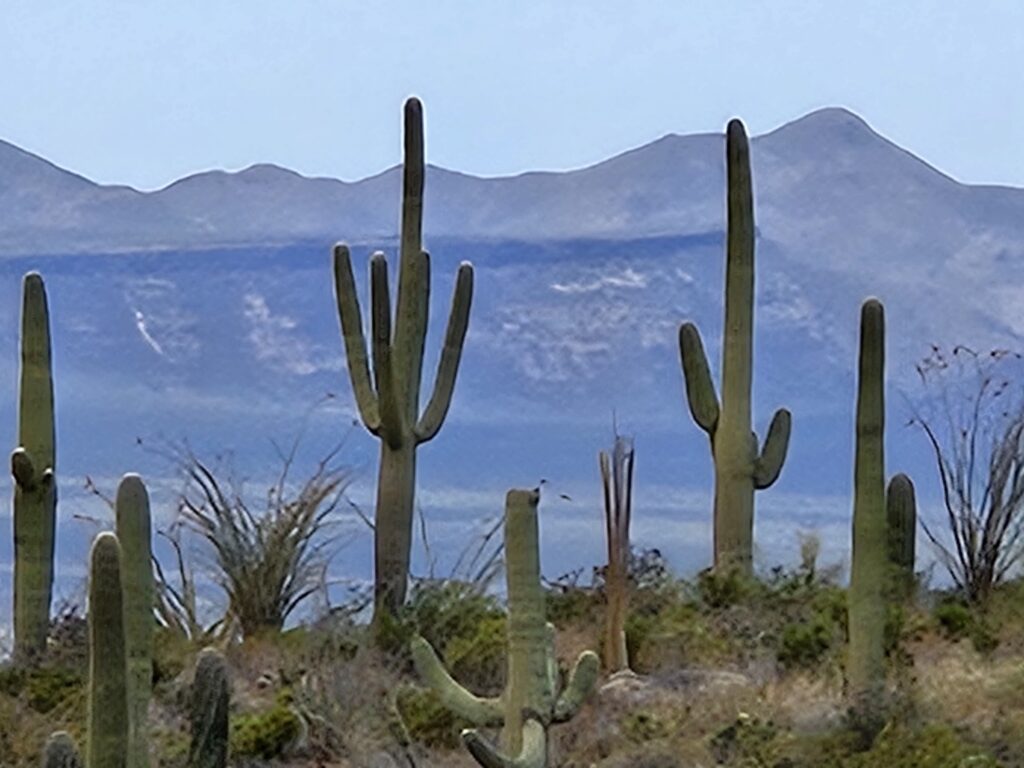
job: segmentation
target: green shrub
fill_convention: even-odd
[[[944,636],[952,640],[959,640],[966,636],[972,622],[972,615],[970,609],[961,601],[954,599],[946,599],[938,603],[933,612],[933,616]]]
[[[546,599],[547,617],[555,626],[560,628],[573,623],[597,617],[601,602],[597,591],[574,587],[570,587],[562,589],[551,589],[546,592]]]
[[[700,601],[706,606],[713,609],[725,608],[739,603],[749,597],[756,590],[757,582],[739,569],[730,569],[707,569],[699,574],[697,580],[697,588]]]
[[[31,671],[27,678],[24,691],[28,705],[37,712],[44,714],[51,712],[59,705],[65,702],[75,693],[81,693],[84,688],[84,681],[81,675],[73,671],[65,669],[44,667]]]
[[[399,690],[396,699],[397,709],[405,727],[411,737],[426,746],[434,748],[457,749],[461,744],[460,734],[462,729],[472,727],[470,723],[459,718],[443,705],[438,697],[432,690],[406,685]]]
[[[924,768],[995,768],[999,768],[999,763],[982,749],[966,742],[949,726],[935,724],[926,726],[918,730],[900,726],[890,726],[882,732],[874,745],[869,751],[852,757],[844,768]]]
[[[261,713],[247,713],[233,716],[231,720],[230,749],[232,755],[240,757],[251,757],[270,759],[282,756],[301,734],[301,722],[291,706],[290,697],[286,692],[282,692],[271,709]]]
[[[833,627],[819,618],[813,621],[789,624],[783,629],[777,656],[779,663],[788,668],[809,668],[815,666],[830,648],[833,635]]]
[[[507,654],[506,617],[502,614],[486,616],[472,630],[472,634],[460,634],[451,638],[444,649],[444,657],[447,667],[455,678],[476,691],[499,692],[504,686],[507,670]]]
[[[621,724],[623,735],[631,741],[640,744],[654,740],[668,737],[673,730],[665,720],[656,713],[645,710],[639,710],[628,714],[624,717]]]

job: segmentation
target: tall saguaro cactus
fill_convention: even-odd
[[[89,768],[127,768],[129,724],[124,623],[124,602],[121,569],[122,551],[116,535],[106,532],[98,535],[93,544],[91,555],[88,616],[89,636],[89,668],[87,764]]]
[[[22,663],[31,662],[45,652],[53,585],[56,503],[54,402],[48,307],[44,283],[39,273],[29,273],[24,277],[21,328],[21,365],[18,418],[18,446],[11,455],[11,469],[14,480],[14,602],[15,659]]]
[[[393,324],[386,258],[379,252],[372,256],[370,265],[371,321],[371,346],[373,375],[371,379],[360,308],[348,248],[340,243],[334,250],[334,278],[340,322],[355,399],[364,425],[381,442],[375,518],[375,622],[385,615],[393,615],[405,600],[412,538],[416,458],[416,448],[436,436],[449,409],[468,323],[474,274],[469,262],[461,263],[456,278],[452,306],[433,393],[424,411],[420,415],[420,396],[424,347],[428,322],[430,278],[428,254],[421,248],[424,172],[422,105],[413,97],[405,103],[403,193],[397,298]]]
[[[599,452],[599,463],[602,481],[608,557],[605,585],[607,604],[605,635],[605,660],[608,671],[617,672],[630,669],[625,632],[625,625],[628,608],[628,571],[630,551],[629,531],[632,507],[632,486],[635,452],[632,438],[616,435],[611,455],[604,451]]]
[[[689,406],[695,422],[709,434],[715,470],[714,539],[715,567],[738,567],[748,572],[752,569],[753,547],[754,490],[769,488],[777,479],[787,454],[792,417],[786,408],[775,412],[762,448],[751,426],[751,407],[753,338],[755,229],[748,139],[741,121],[732,119],[727,128],[727,254],[721,380],[721,404],[715,389],[699,332],[692,322],[680,326],[679,347]]]
[[[440,697],[443,703],[456,714],[481,727],[502,727],[500,747],[495,746],[474,729],[462,733],[465,744],[478,763],[486,768],[545,768],[548,764],[547,726],[572,719],[595,684],[599,669],[599,660],[592,651],[583,652],[574,665],[565,688],[559,696],[557,689],[558,672],[554,652],[554,627],[545,621],[545,598],[540,579],[537,509],[540,494],[535,490],[510,490],[506,498],[505,538],[508,615],[508,684],[499,698],[479,698],[452,680],[428,642],[418,636],[412,643],[413,658],[420,676]]]
[[[222,654],[213,648],[206,648],[200,653],[197,663],[192,690],[190,719],[191,723],[191,739],[187,768],[226,768],[229,746],[229,721],[230,687],[227,664]]]
[[[857,727],[871,740],[884,721],[884,700],[886,669],[885,654],[885,626],[888,613],[890,568],[884,461],[884,311],[880,301],[870,299],[864,303],[861,314],[856,427],[851,577],[848,602],[849,647],[847,677],[848,695]]]
[[[127,659],[129,712],[129,743],[128,768],[147,768],[149,764],[148,741],[148,711],[152,685],[152,668],[155,592],[151,546],[151,520],[148,494],[142,479],[137,474],[126,474],[118,486],[115,504],[117,535],[122,551],[121,567],[124,601],[125,650]]]

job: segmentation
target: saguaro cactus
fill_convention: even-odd
[[[856,413],[856,431],[851,576],[848,602],[849,647],[847,676],[848,694],[856,725],[871,740],[884,721],[885,663],[885,630],[889,601],[888,585],[890,577],[888,527],[885,493],[884,447],[884,312],[880,302],[871,298],[862,306]]]
[[[66,732],[60,731],[54,733],[48,738],[44,748],[43,759],[43,768],[83,768],[74,739]]]
[[[49,614],[52,596],[56,505],[54,402],[48,309],[44,282],[38,273],[29,273],[24,277],[21,329],[21,365],[18,420],[18,447],[11,455],[11,467],[14,480],[14,605],[15,659],[20,663],[32,662],[45,651],[49,625]]]
[[[761,450],[751,424],[755,230],[748,140],[742,122],[733,119],[727,127],[727,255],[721,379],[721,405],[713,383],[699,331],[692,322],[680,326],[679,346],[689,406],[695,422],[709,434],[715,470],[714,539],[715,567],[737,567],[749,572],[752,568],[754,490],[768,488],[777,480],[786,456],[792,419],[787,409],[776,410]]]
[[[890,481],[886,491],[889,561],[894,572],[893,577],[897,583],[897,596],[902,599],[910,595],[914,582],[914,571],[916,556],[916,499],[914,485],[908,476],[902,473],[894,476]]]
[[[146,768],[149,764],[148,741],[148,711],[151,694],[155,591],[151,547],[151,521],[148,494],[141,478],[135,474],[126,474],[118,486],[115,504],[117,535],[122,551],[121,565],[124,600],[124,622],[129,690],[129,743],[128,768]]]
[[[191,741],[188,762],[188,768],[226,768],[229,745],[229,716],[230,692],[227,665],[222,655],[214,648],[206,648],[200,653],[197,663],[191,697]]]
[[[432,439],[438,432],[449,408],[467,328],[472,295],[473,267],[465,261],[458,269],[452,305],[433,394],[421,416],[419,411],[422,368],[429,307],[429,258],[421,244],[424,176],[422,106],[414,97],[405,103],[405,154],[397,299],[393,330],[387,261],[382,253],[374,253],[370,263],[373,378],[371,382],[359,302],[352,271],[349,249],[341,243],[333,250],[336,297],[350,375],[358,410],[367,429],[381,440],[375,519],[375,623],[384,614],[393,615],[405,600],[412,536],[417,446]]]
[[[584,651],[576,661],[564,690],[559,695],[557,689],[558,672],[554,652],[554,627],[545,622],[545,599],[540,580],[537,509],[540,494],[535,490],[510,490],[506,500],[505,537],[508,607],[508,682],[504,693],[498,698],[477,697],[456,683],[443,667],[429,643],[418,637],[412,643],[413,658],[419,675],[435,691],[450,710],[478,726],[502,727],[500,749],[472,728],[462,733],[465,744],[478,763],[486,768],[544,768],[547,764],[547,729],[550,724],[567,721],[576,713],[595,683],[599,668],[599,660],[594,652]]]
[[[628,670],[629,663],[625,632],[625,625],[628,608],[628,571],[630,551],[629,529],[632,505],[632,486],[635,452],[632,438],[616,435],[611,455],[604,451],[599,452],[599,463],[602,480],[608,554],[608,563],[605,578],[607,609],[605,633],[605,660],[607,669],[612,672]]]
[[[106,532],[98,535],[92,546],[88,606],[89,652],[88,735],[87,762],[89,768],[127,768],[129,726],[122,581],[121,576],[122,551],[116,535]]]

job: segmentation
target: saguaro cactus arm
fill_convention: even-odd
[[[547,768],[547,741],[544,726],[533,716],[527,716],[523,724],[522,731],[522,747],[518,755],[511,757],[500,752],[494,745],[475,730],[467,729],[461,733],[466,748],[483,768]]]
[[[890,562],[902,572],[902,576],[908,580],[912,580],[916,556],[916,504],[915,489],[912,481],[907,475],[900,473],[890,479],[886,492],[886,501],[888,525],[889,551]]]
[[[600,661],[596,653],[592,651],[584,651],[577,659],[571,671],[565,688],[556,701],[552,716],[552,722],[559,723],[569,721],[578,711],[592,691],[599,675]]]
[[[403,424],[404,420],[398,397],[391,333],[391,308],[386,259],[383,253],[377,252],[371,257],[372,347],[375,380],[378,396],[380,435],[393,449],[402,445],[404,431]]]
[[[679,336],[680,354],[689,406],[695,422],[710,435],[714,434],[720,414],[720,406],[716,390],[711,378],[709,366],[699,331],[693,323],[685,323],[680,327]]]
[[[361,311],[352,271],[350,253],[347,245],[337,244],[334,251],[335,292],[349,372],[358,409],[365,426],[372,434],[377,435],[380,425],[379,407],[376,394],[371,383],[368,358],[362,323]]]
[[[440,698],[442,702],[448,709],[472,723],[482,727],[500,727],[504,721],[504,712],[501,698],[493,698],[479,697],[471,693],[452,678],[444,667],[431,646],[424,638],[418,636],[413,639],[411,647],[413,660],[417,671],[422,679]]]
[[[429,402],[415,429],[418,441],[422,443],[431,440],[438,432],[449,409],[467,331],[473,291],[473,268],[469,262],[461,262],[456,277],[451,309],[442,350],[438,365],[434,388]]]
[[[754,485],[757,490],[765,489],[771,486],[779,476],[787,454],[791,428],[791,413],[786,409],[779,409],[774,415],[769,427],[764,443],[759,455],[755,461],[754,470]]]

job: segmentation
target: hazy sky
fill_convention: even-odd
[[[860,114],[879,131],[962,181],[1024,185],[1024,89],[1024,1],[884,0],[878,2],[751,0],[546,0],[421,0],[402,2],[362,0],[0,0],[0,137],[99,181],[153,189],[194,171],[272,161],[310,175],[358,179],[399,162],[400,103],[408,94],[419,94],[426,104],[429,161],[482,176],[583,166],[670,132],[720,131],[731,116],[742,116],[753,133],[762,133],[823,105],[844,105]]]

